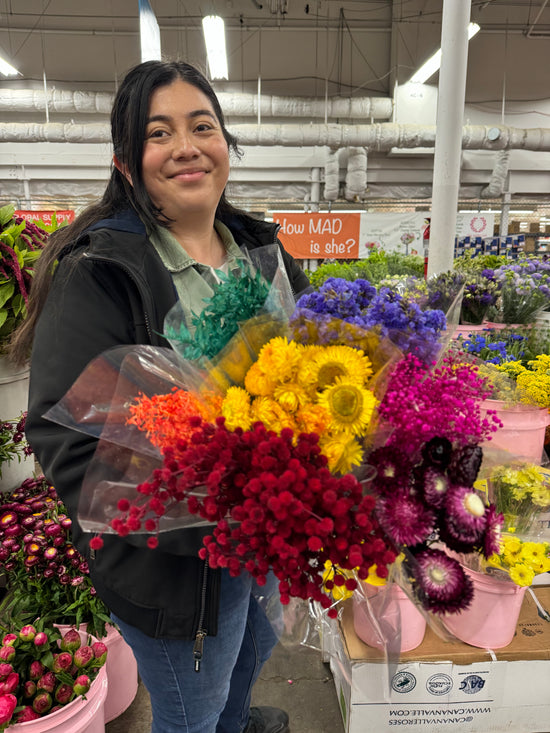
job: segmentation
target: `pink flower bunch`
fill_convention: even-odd
[[[4,496],[0,508],[0,564],[6,573],[8,592],[0,607],[0,611],[22,621],[39,617],[78,625],[82,622],[88,623],[90,632],[100,637],[105,635],[105,624],[110,621],[108,610],[97,596],[89,576],[88,564],[72,544],[71,537],[71,521],[62,502],[43,476],[25,480],[19,488]]]
[[[106,663],[107,649],[104,643],[88,638],[88,643],[83,644],[79,632],[72,628],[63,636],[55,629],[43,629],[40,622],[36,625],[28,624],[4,634],[0,651],[0,730],[5,730],[10,724],[27,722],[56,711],[79,696],[84,696],[88,691],[99,670]]]
[[[494,413],[489,412],[487,417],[481,418],[480,402],[490,396],[490,388],[475,366],[460,361],[460,355],[447,356],[441,365],[431,369],[414,356],[408,354],[397,365],[390,378],[387,390],[379,408],[379,414],[391,427],[392,433],[386,445],[405,446],[409,455],[415,455],[424,443],[435,437],[444,438],[462,445],[477,444],[490,437],[491,433],[497,430],[501,423]]]
[[[140,485],[137,490],[146,498],[139,505],[122,499],[118,507],[125,513],[111,522],[120,536],[142,528],[152,533],[158,526],[158,518],[174,503],[185,503],[190,514],[199,516],[215,525],[212,534],[206,537],[200,555],[213,567],[227,567],[233,576],[245,569],[262,585],[270,568],[278,579],[281,601],[288,604],[290,597],[318,600],[326,609],[333,603],[323,590],[323,576],[326,561],[333,564],[335,573],[332,583],[354,589],[357,581],[338,571],[357,569],[358,578],[365,579],[374,564],[380,577],[387,577],[387,568],[395,559],[395,553],[384,537],[373,514],[375,499],[365,495],[360,482],[352,475],[334,477],[328,469],[326,457],[320,453],[317,434],[294,435],[292,430],[284,428],[279,436],[259,422],[250,430],[227,431],[222,417],[213,424],[196,419],[196,430],[188,441],[181,441],[165,451],[163,468],[156,471],[152,480]],[[91,546],[100,547],[102,541],[97,536]]]
[[[458,612],[469,606],[473,596],[473,585],[455,558],[453,553],[478,553],[487,559],[499,549],[499,540],[503,517],[473,488],[482,460],[482,448],[476,444],[460,445],[460,439],[453,443],[445,437],[434,437],[421,446],[420,456],[408,453],[408,445],[381,447],[371,453],[367,461],[377,471],[370,485],[377,496],[375,513],[379,523],[404,558],[402,566],[416,600],[426,610],[442,614]]]

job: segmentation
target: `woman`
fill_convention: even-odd
[[[14,356],[24,359],[32,342],[31,375],[27,436],[46,475],[60,495],[74,521],[73,539],[80,552],[88,558],[92,582],[135,653],[142,679],[150,694],[153,714],[153,733],[260,733],[283,733],[288,730],[287,714],[274,708],[249,708],[251,689],[275,642],[275,635],[251,592],[252,579],[246,574],[231,579],[225,571],[212,571],[197,556],[203,534],[196,528],[162,533],[158,550],[149,550],[138,535],[129,538],[105,537],[105,546],[94,555],[76,521],[82,479],[97,444],[92,439],[41,418],[63,396],[90,360],[110,347],[126,344],[168,345],[162,336],[164,316],[178,300],[198,309],[216,268],[227,267],[244,256],[243,250],[277,242],[277,226],[254,220],[229,205],[224,194],[229,172],[229,150],[237,151],[235,140],[226,129],[220,105],[209,83],[197,70],[185,63],[152,61],[138,65],[127,74],[116,96],[111,117],[114,168],[102,200],[81,214],[71,226],[52,235],[37,268],[28,317],[14,344]],[[307,278],[291,257],[282,253],[293,290],[297,293],[308,287]]]

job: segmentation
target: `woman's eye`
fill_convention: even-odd
[[[157,130],[153,130],[151,131],[147,134],[147,138],[158,138],[163,137],[168,134],[166,130],[158,129]]]
[[[209,123],[205,122],[197,125],[195,129],[198,132],[208,131],[214,128],[213,127],[210,123]]]

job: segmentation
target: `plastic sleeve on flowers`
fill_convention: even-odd
[[[79,521],[86,532],[113,532],[108,523],[121,513],[117,506],[120,499],[139,499],[136,487],[150,478],[154,470],[162,466],[161,452],[147,433],[128,422],[131,415],[130,408],[140,396],[151,396],[170,393],[175,387],[199,393],[205,384],[206,374],[192,364],[183,361],[172,349],[143,345],[118,347],[105,352],[90,363],[61,401],[46,413],[45,418],[100,439],[84,479],[79,506]],[[206,522],[185,512],[182,506],[174,505],[159,522],[159,532],[185,527],[204,526]]]

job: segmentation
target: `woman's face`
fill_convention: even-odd
[[[213,215],[226,185],[229,174],[229,150],[219,122],[207,96],[195,86],[181,80],[176,80],[169,85],[158,88],[151,94],[142,159],[143,182],[154,204],[161,209],[163,214],[176,221],[184,220],[191,214]]]

